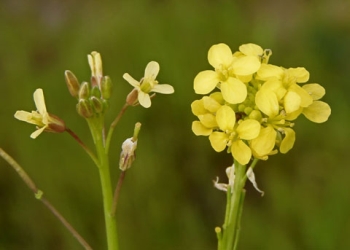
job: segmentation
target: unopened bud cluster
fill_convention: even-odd
[[[112,82],[109,76],[103,76],[102,69],[102,62],[100,54],[96,52],[92,52],[91,55],[88,55],[88,59],[92,74],[91,78],[91,82],[83,82],[80,84],[77,78],[71,71],[67,70],[65,73],[65,77],[68,89],[71,95],[78,100],[77,106],[77,111],[82,117],[86,118],[90,118],[98,115],[104,113],[108,109],[109,103],[108,101],[111,96],[112,86]]]

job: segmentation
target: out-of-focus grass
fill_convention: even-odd
[[[34,127],[15,120],[12,116],[17,109],[31,110],[35,107],[31,96],[36,88],[43,87],[49,112],[60,116],[88,145],[92,144],[86,124],[75,112],[75,102],[66,89],[63,73],[66,69],[72,70],[81,81],[88,80],[90,75],[86,55],[95,49],[102,54],[105,73],[111,76],[114,83],[114,91],[106,123],[111,122],[119,110],[131,88],[121,77],[125,71],[136,77],[142,77],[145,65],[151,60],[159,61],[161,68],[158,81],[173,84],[176,94],[169,96],[159,95],[153,100],[151,109],[131,108],[118,126],[111,147],[112,172],[115,184],[118,173],[117,165],[122,141],[132,135],[134,123],[140,120],[142,124],[136,162],[128,173],[122,190],[118,218],[121,249],[215,249],[216,243],[214,228],[223,222],[225,195],[212,187],[212,180],[217,176],[224,178],[224,170],[231,162],[230,155],[214,153],[207,138],[193,136],[190,123],[196,118],[191,114],[190,103],[197,97],[192,90],[193,79],[198,72],[210,68],[207,62],[207,51],[213,43],[226,42],[234,51],[242,43],[254,42],[273,51],[271,63],[287,67],[305,66],[311,73],[311,82],[318,82],[327,89],[324,100],[332,106],[331,120],[324,124],[313,124],[302,117],[296,124],[297,140],[293,150],[286,155],[279,155],[259,164],[256,170],[257,182],[266,194],[262,199],[248,183],[240,245],[242,249],[349,249],[350,216],[348,212],[350,207],[347,156],[349,149],[349,99],[346,94],[349,89],[350,69],[350,33],[349,4],[343,1],[288,1],[278,4],[274,1],[234,3],[230,1],[111,1],[106,3],[91,1],[16,1],[5,0],[0,3],[0,101],[0,118],[1,122],[0,145],[21,163],[45,194],[87,239],[95,249],[105,249],[105,235],[98,172],[78,145],[66,134],[44,134],[35,140],[28,138]],[[0,249],[80,249],[72,237],[35,198],[4,161],[0,161]]]

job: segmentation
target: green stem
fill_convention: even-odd
[[[237,231],[243,204],[243,200],[242,196],[244,191],[243,190],[245,184],[246,166],[240,164],[235,160],[234,164],[235,168],[235,172],[231,171],[230,181],[234,179],[233,191],[231,193],[231,188],[228,188],[228,195],[227,202],[229,203],[225,208],[229,210],[228,214],[226,210],[224,226],[223,243],[220,250],[233,250],[235,246],[235,242],[237,242],[238,233]]]
[[[66,127],[66,132],[68,132],[78,143],[86,152],[94,162],[97,167],[98,165],[98,161],[95,155],[94,154],[82,141],[71,129],[67,128]]]
[[[30,177],[18,163],[9,155],[2,149],[0,147],[0,156],[10,164],[19,175],[20,177],[25,183],[34,193],[36,198],[42,202],[54,215],[78,241],[86,250],[93,250],[90,246],[85,240],[73,227],[58,211],[48,200],[43,197],[43,192],[39,189],[38,189],[36,185]]]
[[[234,244],[234,248],[232,249],[236,250],[238,245],[239,238],[241,230],[241,219],[243,210],[243,206],[246,192],[245,190],[242,190],[242,193],[240,203],[238,214],[238,221],[236,229],[236,235]]]
[[[120,111],[115,119],[110,126],[107,137],[106,142],[106,154],[108,154],[110,145],[110,142],[115,128],[121,118],[125,112],[129,104],[125,103],[121,110]]]
[[[113,202],[112,207],[111,213],[114,218],[116,212],[118,201],[119,196],[121,188],[122,185],[125,177],[126,171],[122,171],[120,174],[119,178],[114,194]]]
[[[99,119],[87,119],[95,143],[97,154],[99,161],[99,170],[103,199],[104,213],[106,228],[107,240],[108,246],[108,250],[118,250],[118,242],[117,227],[115,217],[113,217],[111,213],[113,198],[112,186],[111,184],[109,162],[108,155],[105,148],[105,140],[103,134],[103,122]]]

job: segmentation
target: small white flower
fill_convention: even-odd
[[[48,113],[46,109],[45,101],[42,89],[38,89],[33,93],[34,100],[37,110],[38,111],[32,111],[31,113],[26,111],[17,111],[14,116],[16,119],[32,124],[36,125],[38,129],[29,136],[34,139],[41,134],[44,130],[50,132],[55,132],[57,133],[64,132],[66,128],[64,122],[59,118],[55,116]]]
[[[139,81],[136,80],[127,73],[123,74],[123,78],[131,84],[138,92],[138,101],[143,107],[147,108],[151,106],[151,100],[149,94],[151,92],[166,94],[170,94],[174,93],[174,89],[171,85],[167,84],[158,84],[156,78],[159,72],[159,64],[154,61],[150,61],[146,67],[144,77]]]

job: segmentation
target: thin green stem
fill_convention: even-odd
[[[118,201],[119,196],[122,185],[125,177],[126,171],[122,171],[120,174],[116,188],[114,194],[113,203],[111,213],[112,217],[114,217],[116,212]]]
[[[115,218],[112,216],[111,212],[113,199],[113,195],[111,182],[110,175],[109,161],[107,152],[105,149],[105,142],[103,134],[103,120],[99,119],[90,119],[86,121],[88,121],[95,144],[98,158],[99,160],[99,171],[102,191],[103,199],[104,213],[106,228],[108,250],[118,250],[118,242],[117,227]]]
[[[111,140],[114,130],[119,121],[125,112],[129,104],[125,103],[124,105],[113,122],[111,124],[108,133],[106,141],[106,154],[108,154]]]
[[[246,192],[243,188],[242,193],[240,203],[238,214],[238,221],[235,231],[236,229],[236,235],[234,244],[234,248],[232,249],[236,250],[238,245],[239,238],[241,230],[241,221],[243,209],[243,206]]]
[[[86,250],[93,250],[90,246],[84,239],[73,227],[58,211],[48,200],[43,197],[43,192],[39,189],[38,189],[36,185],[29,176],[19,164],[9,155],[1,148],[0,149],[0,156],[11,165],[25,183],[34,193],[36,198],[42,202],[67,229],[78,241]]]
[[[95,155],[82,141],[71,129],[67,128],[66,127],[66,132],[68,132],[79,144],[86,152],[90,157],[92,159],[96,166],[99,166],[98,161],[98,160]]]

